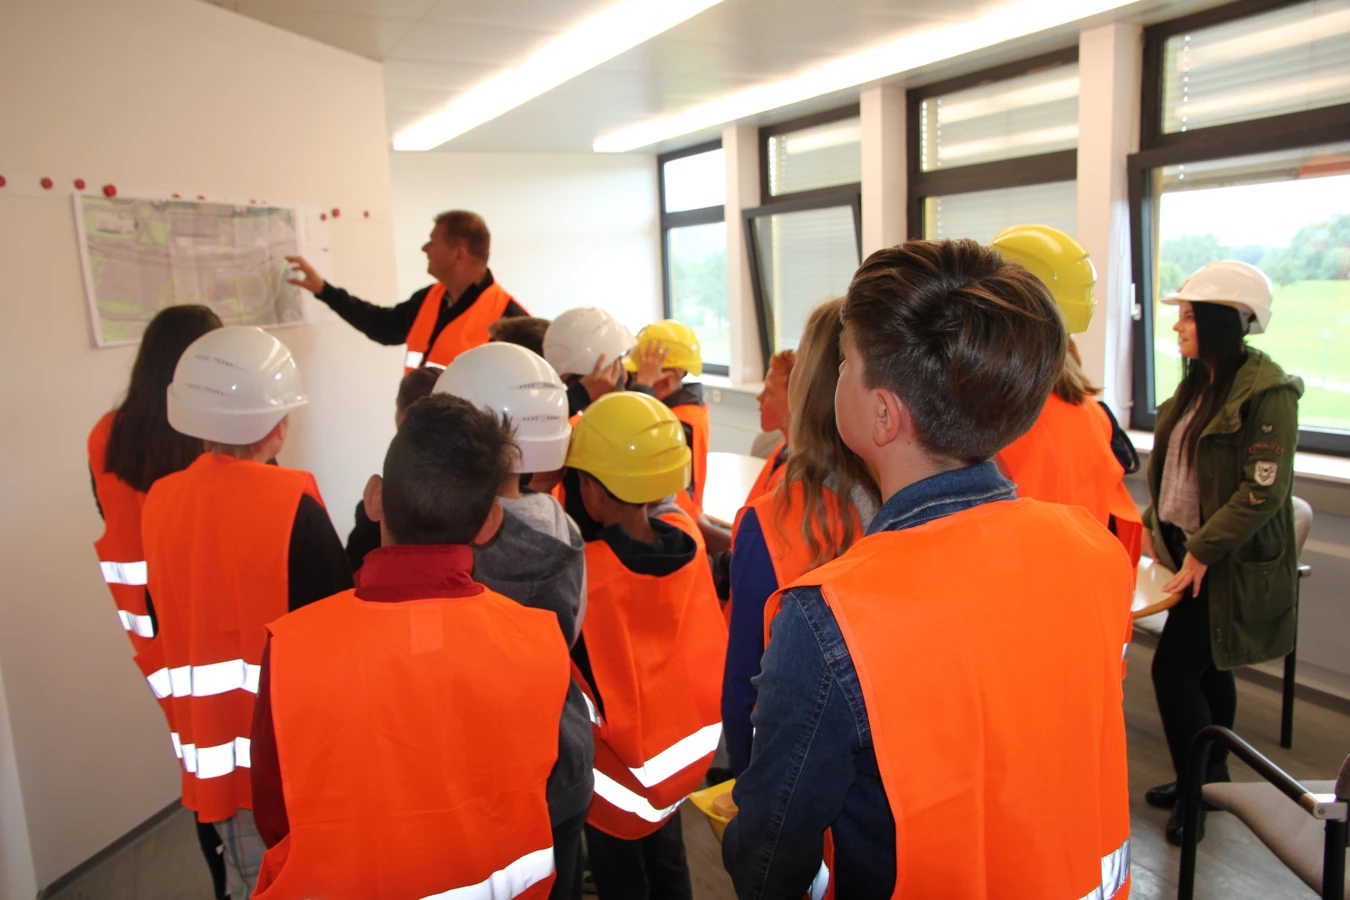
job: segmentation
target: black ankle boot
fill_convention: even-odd
[[[1151,788],[1145,794],[1145,800],[1148,805],[1155,808],[1169,810],[1175,806],[1177,801],[1177,786],[1176,781]]]

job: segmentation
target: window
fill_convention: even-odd
[[[1306,384],[1300,407],[1300,449],[1350,455],[1350,357],[1336,350],[1350,345],[1350,142],[1350,5],[1319,0],[1224,7],[1149,28],[1146,37],[1141,152],[1129,158],[1134,279],[1136,287],[1133,427],[1153,428],[1157,404],[1172,395],[1181,375],[1173,328],[1178,312],[1160,302],[1205,262],[1235,258],[1258,266],[1273,280],[1274,298],[1270,328],[1247,339]]]
[[[1074,234],[1076,230],[1076,160],[1079,82],[1076,47],[910,91],[910,233],[913,237],[990,239],[1006,226],[1030,222],[1053,225]]]
[[[860,262],[861,170],[861,128],[857,105],[760,128],[762,206],[744,211],[762,352],[765,362],[777,350],[797,347],[808,315],[820,302],[843,295]]]
[[[724,154],[719,141],[658,157],[661,202],[665,316],[691,326],[699,336],[706,370],[715,374],[725,374],[729,371],[731,341],[727,299],[725,198],[726,178]]]

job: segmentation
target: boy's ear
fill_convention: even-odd
[[[907,440],[913,437],[913,420],[907,407],[894,392],[883,388],[878,388],[872,391],[874,416],[873,429],[873,438],[878,447],[885,446],[899,439]]]
[[[494,537],[502,526],[504,515],[504,510],[500,503],[494,500],[489,511],[488,516],[483,525],[471,542],[475,545],[484,545]]]
[[[367,515],[373,522],[382,522],[384,517],[382,503],[382,476],[374,473],[369,479],[363,492],[363,504]]]

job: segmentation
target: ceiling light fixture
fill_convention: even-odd
[[[445,108],[422,119],[397,133],[392,143],[396,151],[423,151],[432,149],[499,116],[683,22],[723,0],[626,0],[601,11],[539,48],[520,65],[498,73],[451,101]]]
[[[597,137],[593,145],[595,152],[625,152],[771,110],[888,77],[1133,4],[1140,0],[1076,0],[1072,4],[1056,0],[1017,0],[969,21],[925,29],[848,56],[836,58],[788,78],[753,86],[667,116],[659,117]]]

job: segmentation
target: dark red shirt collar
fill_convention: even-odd
[[[473,581],[473,551],[469,545],[393,545],[379,548],[368,554],[355,577],[357,598],[374,602],[397,602],[423,599],[469,597],[480,593],[485,589]]]

